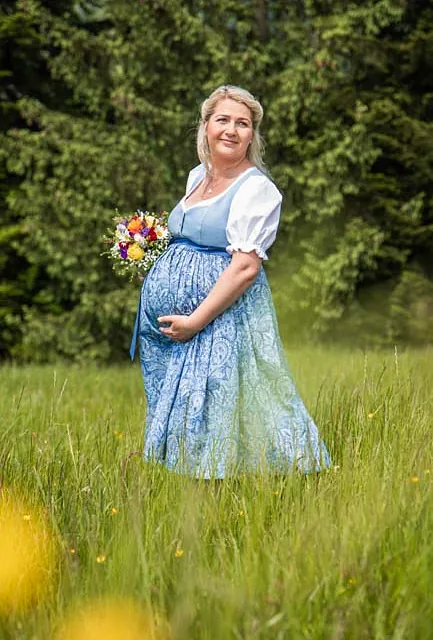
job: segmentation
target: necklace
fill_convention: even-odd
[[[223,177],[222,179],[220,178],[218,183],[218,179],[214,180],[210,177],[209,182],[207,187],[204,191],[208,194],[212,194],[214,190],[219,184],[223,184],[224,181],[229,180],[229,182],[232,182],[235,178],[236,177],[227,179]]]

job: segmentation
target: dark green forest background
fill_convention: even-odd
[[[239,84],[254,93],[265,107],[266,162],[273,178],[285,196],[279,237],[267,266],[284,338],[295,342],[311,340],[367,346],[433,343],[433,0],[390,0],[346,2],[335,0],[107,0],[72,2],[67,0],[0,2],[0,274],[0,357],[42,362],[60,357],[82,361],[125,360],[140,286],[117,278],[103,256],[102,237],[116,210],[171,208],[183,192],[188,170],[197,163],[194,144],[199,105],[209,92],[222,83]]]

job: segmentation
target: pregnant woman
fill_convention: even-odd
[[[147,403],[144,456],[148,460],[156,460],[171,470],[197,477],[220,479],[237,472],[288,472],[295,469],[305,473],[320,470],[330,465],[328,452],[294,385],[279,336],[270,290],[262,265],[275,238],[280,214],[282,196],[267,175],[262,161],[259,127],[264,112],[260,104],[248,91],[230,85],[217,88],[202,105],[196,146],[201,164],[190,172],[184,196],[171,212],[168,224],[172,240],[166,252],[158,259],[144,280],[136,328]]]

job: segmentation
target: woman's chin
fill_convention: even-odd
[[[239,161],[243,159],[244,155],[240,154],[238,148],[233,146],[232,147],[228,146],[222,146],[212,152],[212,157],[216,160],[220,159],[221,160]]]

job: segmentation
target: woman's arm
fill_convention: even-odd
[[[183,342],[190,339],[235,302],[255,280],[261,267],[262,261],[254,250],[248,253],[240,251],[235,251],[229,266],[224,270],[213,288],[202,303],[189,316],[178,315],[163,316],[157,319],[161,323],[170,323],[170,327],[161,327],[159,331],[176,341]]]

